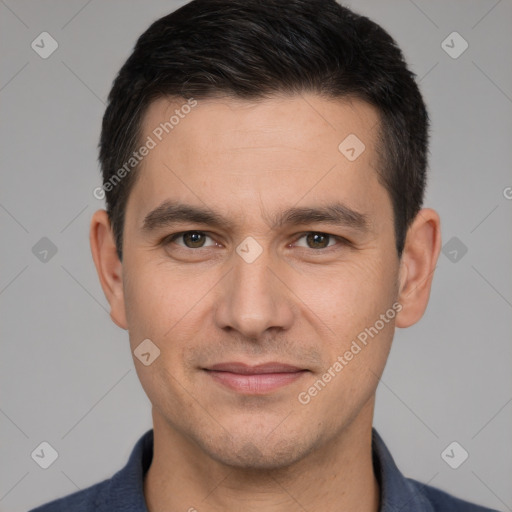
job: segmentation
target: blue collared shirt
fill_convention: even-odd
[[[149,430],[137,442],[126,465],[111,478],[65,497],[51,502],[30,511],[37,512],[148,512],[143,492],[143,480],[153,458],[153,430]],[[389,451],[377,431],[373,428],[372,437],[372,449],[374,470],[380,485],[380,512],[498,512],[456,498],[438,489],[404,477],[397,467]]]

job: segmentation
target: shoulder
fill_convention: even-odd
[[[144,476],[151,463],[153,454],[153,430],[148,430],[137,442],[125,466],[111,477],[87,488],[48,503],[31,510],[30,512],[113,512],[119,511],[126,512],[147,512],[143,490]]]
[[[465,501],[437,488],[425,484],[410,478],[406,478],[408,483],[417,493],[422,495],[431,507],[433,511],[438,512],[497,512],[496,510],[488,508]]]
[[[50,502],[29,511],[30,512],[93,512],[91,511],[99,512],[108,510],[107,507],[108,492],[110,480],[106,480],[92,486],[56,500]]]

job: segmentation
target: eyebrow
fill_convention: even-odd
[[[274,229],[289,225],[295,225],[315,223],[324,223],[344,226],[357,231],[366,232],[369,228],[369,220],[367,215],[357,211],[341,203],[336,203],[315,207],[293,207],[271,216],[265,216],[265,220]],[[142,230],[147,233],[180,222],[187,222],[208,225],[219,228],[234,228],[233,220],[205,207],[195,206],[178,202],[166,200],[146,215],[143,222]]]

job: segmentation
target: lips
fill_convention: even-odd
[[[208,368],[208,370],[229,372],[246,375],[266,374],[273,373],[291,373],[304,370],[302,369],[291,365],[274,362],[267,363],[251,366],[244,363],[232,362],[224,363],[216,364]]]
[[[248,365],[244,363],[236,362],[227,362],[213,365],[205,370],[208,376],[218,383],[230,389],[243,394],[267,394],[293,382],[301,378],[308,370],[303,369],[292,365],[276,362],[272,362],[256,365]]]

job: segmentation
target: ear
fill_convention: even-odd
[[[90,242],[92,255],[103,291],[110,305],[111,310],[110,315],[113,321],[121,328],[127,329],[123,288],[122,273],[122,264],[118,257],[113,234],[107,212],[104,210],[98,210],[93,215],[90,227]]]
[[[403,306],[396,318],[396,326],[403,328],[411,326],[420,320],[424,313],[428,303],[433,277],[441,247],[440,217],[433,209],[422,209],[418,213],[408,230],[400,265],[400,281],[398,302]]]

